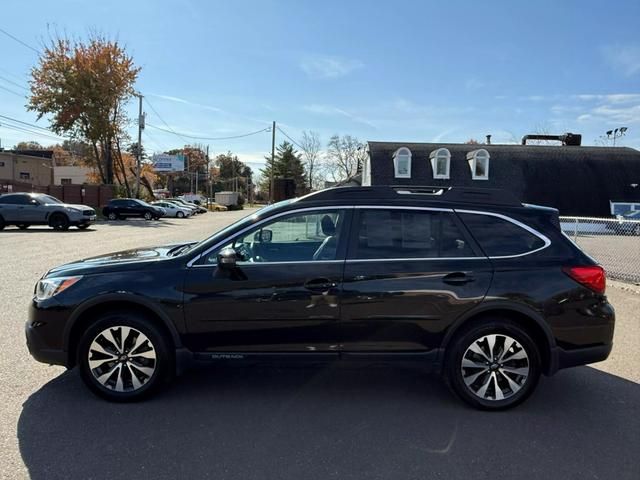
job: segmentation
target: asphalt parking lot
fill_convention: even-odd
[[[98,400],[82,386],[76,372],[34,362],[26,350],[23,331],[26,309],[36,281],[48,268],[78,258],[139,246],[202,238],[249,212],[211,213],[184,220],[168,219],[158,222],[130,221],[99,224],[87,231],[53,232],[43,227],[21,231],[10,227],[0,233],[0,454],[0,478],[105,478],[322,479],[526,478],[571,479],[597,478],[640,479],[638,452],[640,441],[640,289],[611,281],[608,294],[618,313],[614,352],[606,362],[561,372],[552,378],[543,378],[537,392],[528,402],[514,410],[498,413],[477,412],[459,403],[437,379],[416,371],[389,367],[361,368],[334,366],[319,368],[216,368],[186,373],[162,394],[143,403],[119,405]]]

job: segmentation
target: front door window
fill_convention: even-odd
[[[306,262],[336,260],[338,252],[338,245],[342,230],[344,219],[344,210],[324,210],[320,211],[301,212],[281,217],[273,221],[264,223],[240,235],[220,249],[208,255],[205,263],[212,264],[217,263],[217,253],[222,249],[231,247],[237,252],[239,262],[257,263]]]

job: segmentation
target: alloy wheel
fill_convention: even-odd
[[[466,350],[462,357],[461,366],[462,378],[468,390],[476,396],[484,400],[495,401],[505,400],[519,392],[525,385],[530,372],[530,359],[525,349],[516,339],[504,334],[489,334],[476,339]]]
[[[156,350],[150,339],[143,333],[135,328],[127,326],[116,326],[107,328],[96,335],[89,348],[88,355],[88,361],[89,369],[95,380],[104,387],[115,392],[133,392],[143,387],[153,376],[157,366]]]

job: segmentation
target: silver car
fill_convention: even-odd
[[[47,225],[57,230],[66,230],[71,226],[75,226],[80,229],[87,229],[96,219],[96,213],[93,208],[83,205],[65,204],[51,195],[32,193],[13,193],[0,195],[0,230],[9,225],[16,225],[21,229],[25,229],[32,225]]]

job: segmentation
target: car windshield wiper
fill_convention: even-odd
[[[189,244],[185,244],[177,246],[171,249],[167,252],[168,256],[176,256],[182,253],[187,251],[192,245],[192,243],[187,243]]]

